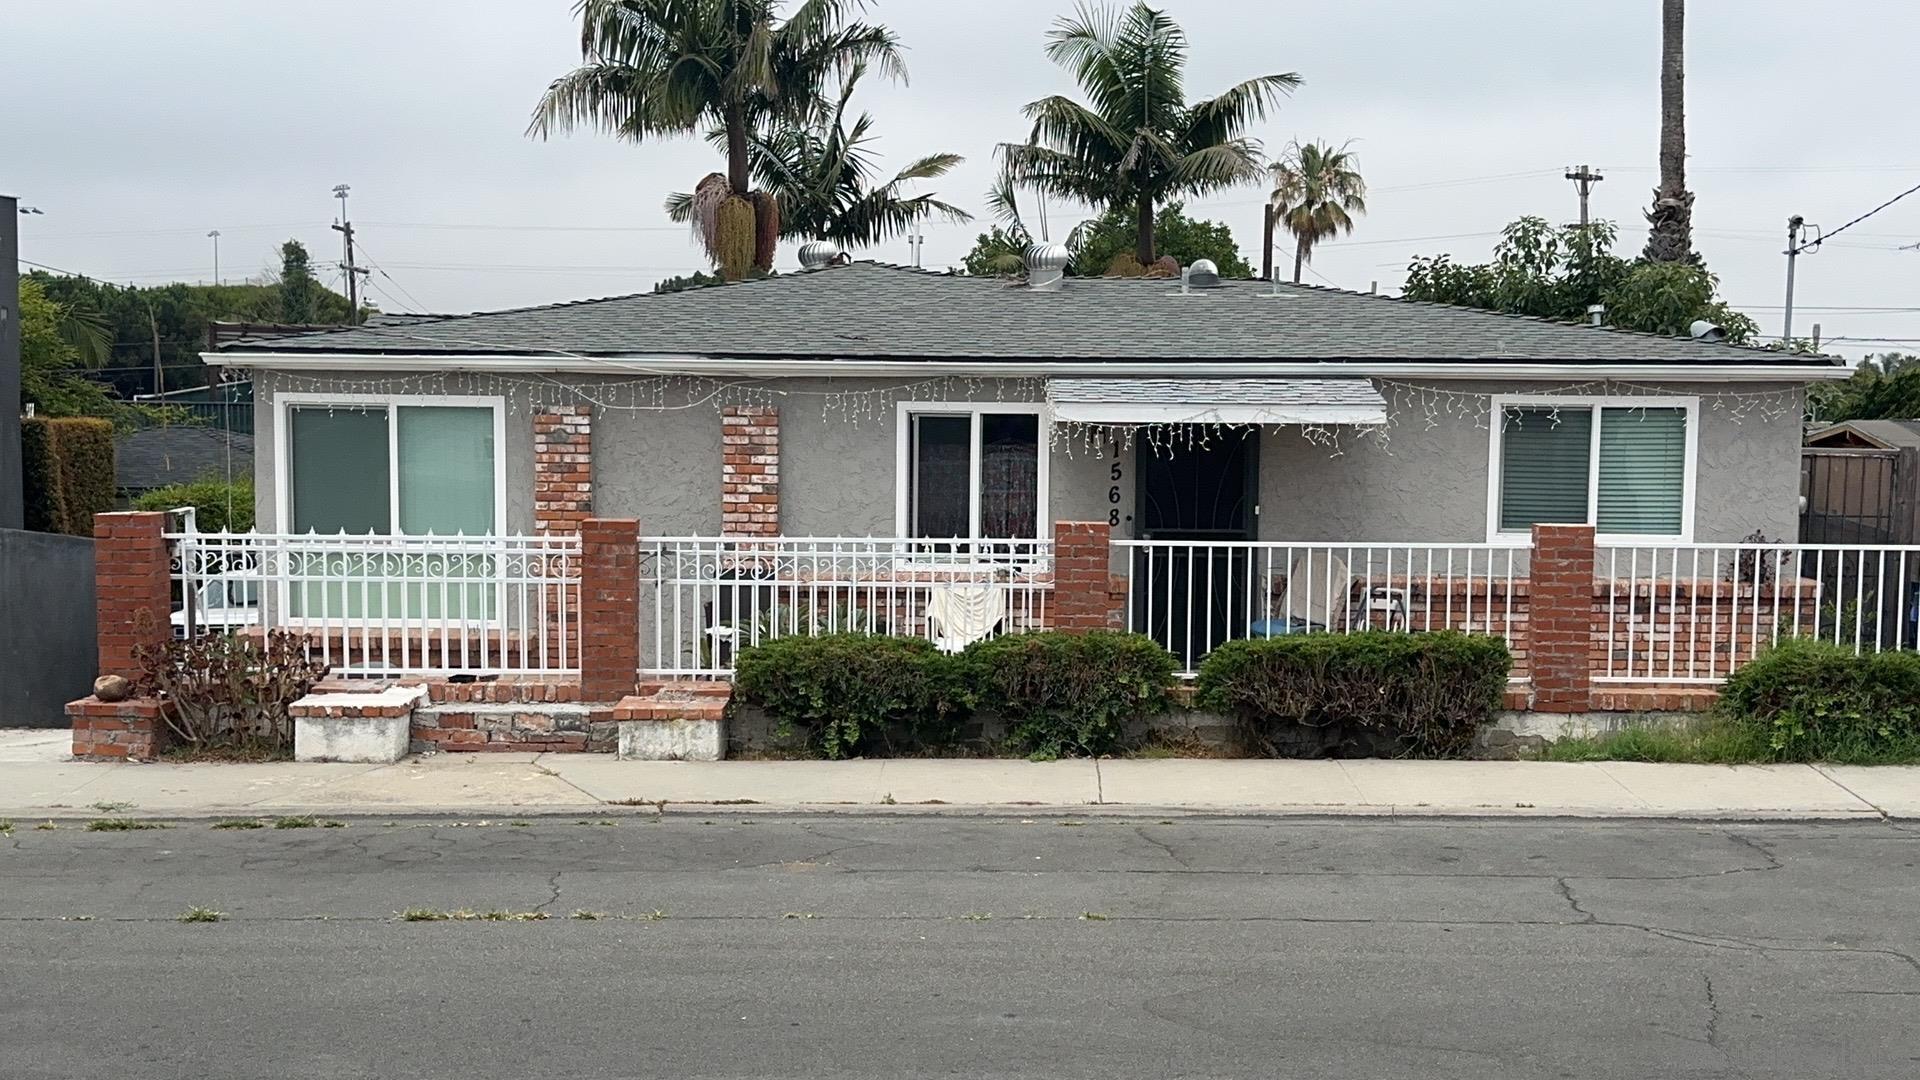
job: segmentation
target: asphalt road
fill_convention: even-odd
[[[1920,1064],[1920,833],[1889,824],[1730,825],[1536,822],[1279,821],[753,816],[631,815],[612,825],[353,821],[339,829],[212,831],[205,822],[125,834],[18,828],[0,841],[0,1079],[9,1080],[674,1077],[1393,1078],[1915,1077]],[[548,913],[548,921],[399,921],[407,908]],[[178,923],[190,905],[226,913],[218,923]]]

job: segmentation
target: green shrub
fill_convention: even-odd
[[[25,524],[29,530],[84,536],[93,535],[93,514],[112,509],[115,491],[113,426],[109,421],[84,417],[62,418],[35,417],[22,420],[22,439]]]
[[[734,683],[737,702],[762,708],[779,724],[804,731],[823,755],[829,758],[846,758],[878,745],[889,746],[892,733],[903,732],[923,742],[948,741],[969,707],[954,658],[941,654],[925,639],[853,633],[783,637],[742,649],[736,661]]]
[[[1211,651],[1198,672],[1196,698],[1202,707],[1237,718],[1247,748],[1275,756],[1457,756],[1469,748],[1478,728],[1499,709],[1512,659],[1503,639],[1493,636],[1471,636],[1449,631],[1426,633],[1372,631],[1349,634],[1315,633],[1226,643]]]
[[[1732,674],[1723,687],[1718,707],[1721,718],[1750,732],[1775,761],[1828,761],[1865,763],[1920,758],[1920,654],[1902,651],[1856,655],[1850,647],[1812,640],[1784,640]]]
[[[134,501],[132,508],[145,511],[165,511],[187,506],[196,508],[196,528],[206,532],[248,532],[254,528],[255,491],[251,477],[237,478],[230,484],[216,476],[206,476],[189,483],[175,484],[145,492]]]
[[[1038,756],[1106,753],[1118,743],[1130,723],[1167,710],[1177,661],[1169,652],[1144,635],[1107,631],[1072,634],[1052,631],[1009,635],[974,643],[962,655],[966,683],[979,707],[999,714],[1006,720],[1011,747]]]

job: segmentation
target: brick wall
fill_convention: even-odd
[[[722,413],[722,533],[726,535],[773,536],[779,535],[779,417],[777,407],[727,406]]]
[[[95,515],[95,576],[99,674],[118,674],[134,679],[140,670],[134,654],[141,643],[163,644],[170,635],[171,594],[168,550],[163,537],[165,515],[158,512],[122,512]]]
[[[536,533],[576,533],[592,511],[591,409],[586,404],[545,407],[534,414],[534,516]]]
[[[1115,580],[1110,571],[1110,526],[1104,522],[1060,522],[1055,524],[1054,569],[1054,589],[1051,604],[1052,625],[1057,629],[1074,632],[1096,629],[1123,629],[1125,624],[1124,591],[1120,591],[1117,603]]]
[[[585,701],[615,701],[634,692],[639,661],[639,525],[635,519],[589,519],[582,523],[581,616],[582,621],[581,696]]]
[[[1533,550],[1530,568],[1529,653],[1536,711],[1579,714],[1590,709],[1590,653],[1592,641],[1595,549],[1592,525],[1537,525],[1533,527]]]
[[[119,702],[105,702],[89,697],[69,703],[65,708],[72,725],[72,752],[75,758],[88,761],[153,760],[165,746],[166,725],[162,711],[166,706],[153,699],[136,699]]]

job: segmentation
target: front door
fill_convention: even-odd
[[[1137,536],[1164,544],[1133,551],[1133,623],[1181,658],[1183,670],[1192,670],[1215,644],[1245,635],[1256,605],[1264,607],[1264,597],[1253,596],[1250,549],[1223,543],[1254,539],[1258,428],[1191,428],[1140,439],[1137,464]]]

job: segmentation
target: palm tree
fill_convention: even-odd
[[[1653,207],[1645,214],[1651,229],[1643,257],[1654,262],[1700,262],[1691,244],[1691,209],[1695,196],[1686,189],[1685,166],[1686,153],[1684,93],[1684,28],[1685,0],[1662,0],[1662,47],[1660,81],[1661,103],[1661,128],[1659,154],[1660,185],[1654,192]]]
[[[869,246],[905,232],[914,224],[936,215],[957,223],[972,220],[968,213],[929,194],[906,196],[902,190],[912,182],[940,177],[965,160],[951,152],[917,158],[886,183],[874,183],[873,118],[863,111],[847,129],[846,117],[850,99],[866,66],[857,64],[848,73],[835,101],[822,103],[800,122],[777,125],[770,134],[756,134],[749,144],[751,178],[777,200],[781,236],[833,240],[847,246]],[[698,211],[698,197],[685,193],[670,194],[665,207],[673,221],[692,222]],[[725,146],[726,132],[718,128],[709,133],[709,141]]]
[[[874,63],[888,76],[905,79],[898,39],[885,27],[847,20],[860,0],[803,0],[785,20],[776,20],[777,0],[579,0],[583,64],[551,84],[536,108],[527,132],[542,137],[588,125],[638,143],[650,137],[685,135],[713,126],[724,132],[728,171],[706,176],[696,188],[694,224],[702,244],[726,278],[737,279],[754,268],[769,269],[780,230],[775,196],[750,188],[750,144],[765,125],[803,118],[816,108],[824,87],[860,63]]]
[[[1330,144],[1314,143],[1304,144],[1292,143],[1285,159],[1271,167],[1274,187],[1269,199],[1274,221],[1295,237],[1294,284],[1300,283],[1303,267],[1317,244],[1341,234],[1350,234],[1354,226],[1353,215],[1365,213],[1365,183],[1357,170],[1357,161],[1345,143],[1337,149]]]
[[[1047,56],[1071,72],[1089,100],[1086,106],[1058,94],[1032,102],[1022,111],[1035,122],[1027,144],[1002,144],[999,154],[1019,184],[1045,194],[1081,201],[1105,209],[1122,207],[1134,210],[1139,233],[1134,256],[1145,266],[1155,261],[1153,226],[1156,204],[1186,194],[1201,194],[1259,179],[1261,147],[1241,133],[1302,82],[1297,73],[1273,74],[1247,80],[1210,99],[1187,103],[1183,85],[1188,40],[1179,26],[1140,0],[1124,10],[1080,8],[1075,16],[1058,20],[1049,34]]]

